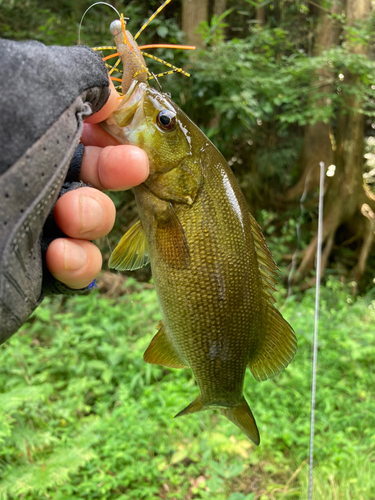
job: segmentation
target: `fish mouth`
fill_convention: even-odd
[[[127,92],[124,96],[120,104],[119,109],[123,107],[125,105],[129,103],[129,102],[138,98],[139,92],[137,94],[137,90],[142,89],[142,93],[144,90],[145,84],[140,84],[137,80],[133,80]]]
[[[146,84],[133,80],[132,84],[122,100],[117,110],[105,121],[100,124],[104,130],[108,132],[122,144],[132,144],[133,142],[130,138],[132,132],[144,118],[143,106]]]
[[[143,102],[145,91],[146,85],[135,80],[134,79],[128,91],[121,102],[119,108],[112,114],[117,124],[123,127],[129,126],[134,117],[137,110]]]

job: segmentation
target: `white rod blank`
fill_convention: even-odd
[[[315,412],[316,390],[317,355],[318,353],[318,329],[319,315],[320,295],[321,273],[321,260],[322,252],[323,230],[323,208],[324,190],[325,168],[325,162],[320,162],[319,206],[318,221],[317,259],[316,262],[316,284],[314,329],[313,348],[312,384],[311,397],[311,415],[310,438],[309,474],[308,495],[308,500],[312,500],[313,474],[314,433],[315,429]]]

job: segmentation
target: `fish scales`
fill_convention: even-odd
[[[227,196],[228,184],[234,192],[237,186],[224,167],[218,154],[213,170],[202,161],[203,170],[208,186],[200,192],[194,204],[190,207],[179,205],[174,208],[184,230],[189,245],[191,261],[185,268],[176,268],[159,255],[153,224],[148,224],[149,213],[143,213],[142,195],[135,189],[142,222],[147,234],[153,274],[166,329],[173,332],[173,343],[192,369],[201,391],[203,401],[206,405],[219,400],[237,400],[242,391],[244,373],[251,350],[256,347],[256,334],[261,327],[261,303],[257,289],[260,285],[260,277],[255,258],[248,249],[253,247],[247,208],[243,202],[241,208],[236,199],[232,200]],[[203,146],[212,153],[213,146],[205,141]],[[243,357],[240,371],[238,365],[238,357]],[[224,216],[217,216],[218,212]]]
[[[232,172],[222,155],[195,124],[164,94],[148,86],[143,77],[134,79],[119,108],[102,127],[123,143],[139,145],[147,152],[150,164],[150,175],[144,184],[134,188],[140,219],[124,236],[111,256],[110,265],[117,269],[134,269],[150,262],[163,320],[144,357],[145,361],[175,368],[191,368],[199,388],[199,396],[176,416],[216,408],[250,437],[255,444],[259,444],[259,433],[252,413],[243,396],[243,385],[247,365],[257,380],[264,380],[275,375],[287,366],[296,351],[296,340],[293,330],[273,305],[271,280],[277,269],[259,228],[249,212],[243,195]]]

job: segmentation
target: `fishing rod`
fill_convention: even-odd
[[[323,230],[323,212],[324,190],[324,181],[326,173],[325,164],[322,160],[319,164],[320,169],[318,215],[318,229],[317,248],[316,271],[316,287],[315,300],[314,323],[313,348],[312,371],[311,406],[310,429],[309,452],[309,471],[308,494],[308,500],[312,500],[313,488],[313,459],[314,447],[315,425],[315,408],[317,384],[317,364],[318,342],[318,330],[320,302],[321,268],[322,252]],[[296,270],[298,254],[300,250],[301,236],[301,226],[305,211],[305,207],[304,203],[308,193],[310,179],[314,169],[319,165],[315,164],[310,169],[306,175],[303,194],[300,199],[301,214],[297,220],[296,230],[297,234],[297,248],[293,255],[292,260],[291,269],[288,278],[288,288],[287,299],[293,292],[292,286],[294,274]]]
[[[313,462],[314,444],[315,422],[316,383],[317,381],[317,365],[318,343],[318,326],[319,320],[320,298],[321,272],[322,241],[323,239],[323,212],[324,190],[325,164],[323,161],[319,163],[320,167],[319,197],[318,214],[318,232],[317,249],[316,272],[316,283],[315,306],[314,328],[313,347],[312,378],[311,403],[310,443],[309,464],[309,475],[308,496],[308,500],[312,500],[313,484]]]

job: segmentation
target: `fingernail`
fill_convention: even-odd
[[[149,174],[149,160],[147,155],[146,152],[140,149],[139,148],[137,152],[138,158],[138,162],[140,167],[143,168],[144,172],[144,177],[146,180]]]
[[[89,232],[99,227],[103,220],[104,215],[103,210],[101,205],[98,201],[91,197],[84,195],[80,195],[79,198],[80,214],[81,226],[80,230],[80,234]]]
[[[68,240],[64,240],[64,269],[73,271],[78,269],[83,268],[86,263],[87,259],[87,253],[85,249],[79,245],[73,242]]]

